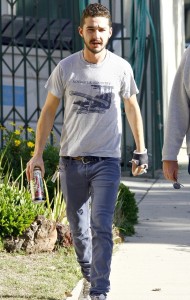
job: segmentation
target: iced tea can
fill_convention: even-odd
[[[43,183],[42,177],[41,170],[39,167],[35,167],[34,170],[33,174],[33,178],[30,183],[30,187],[32,196],[32,200],[37,203],[43,202],[45,199]]]

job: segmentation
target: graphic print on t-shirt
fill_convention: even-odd
[[[77,114],[97,113],[101,113],[101,114],[105,113],[106,110],[110,108],[112,95],[112,91],[113,87],[109,85],[91,84],[92,91],[90,95],[82,92],[76,91],[70,91],[70,95],[79,96],[79,99],[78,99],[74,101],[75,110],[77,110]]]

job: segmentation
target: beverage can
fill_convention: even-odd
[[[35,167],[34,170],[33,174],[33,178],[30,183],[30,187],[32,196],[32,200],[37,203],[43,202],[45,199],[43,184],[42,176],[41,173],[41,169],[39,167]]]

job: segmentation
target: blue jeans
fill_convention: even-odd
[[[110,287],[109,277],[113,245],[112,236],[112,227],[115,204],[117,197],[118,188],[120,181],[120,158],[107,158],[98,162],[91,162],[84,165],[82,161],[67,159],[60,157],[60,175],[61,185],[67,208],[67,217],[69,222],[76,254],[84,277],[91,282],[91,295],[101,294],[105,294],[109,291]]]

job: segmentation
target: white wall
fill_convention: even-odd
[[[185,42],[184,19],[184,0],[160,0],[161,18],[161,39],[162,61],[162,71],[163,93],[163,100],[164,122],[167,116],[168,106],[170,95],[172,85],[174,77],[180,62],[183,53],[185,48]]]
[[[1,0],[1,4],[2,8],[1,6],[2,15],[5,14],[11,14],[11,9],[10,5],[7,0]],[[16,5],[12,6],[14,7],[13,12],[14,15],[15,13],[15,9]]]
[[[3,0],[1,2],[2,9],[1,7],[2,11],[2,14],[8,14],[8,6],[7,1]]]

